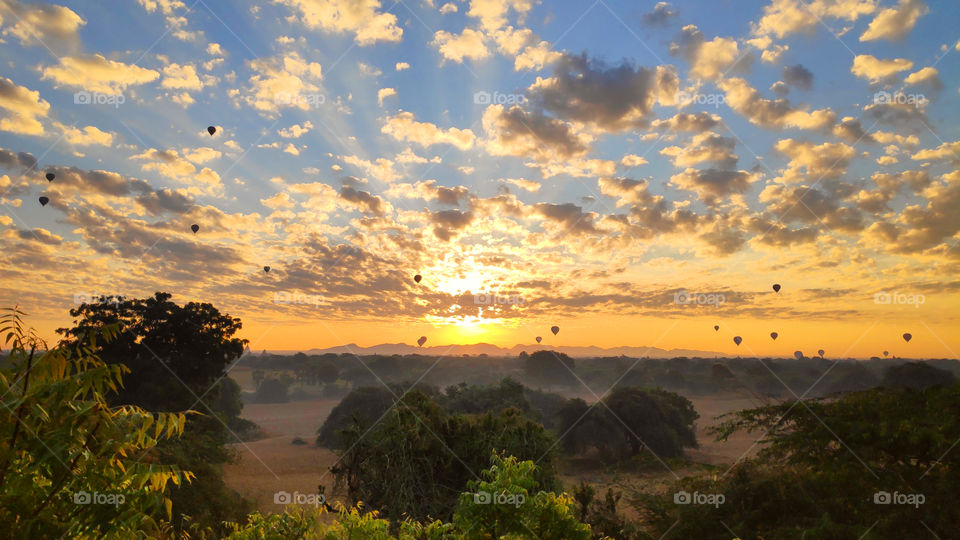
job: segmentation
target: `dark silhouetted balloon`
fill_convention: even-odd
[[[49,198],[44,196],[40,196],[42,197],[39,197],[39,201],[42,206],[46,206],[48,204],[49,200]]]
[[[715,331],[718,331],[719,329],[719,325],[715,325],[714,327]]]
[[[192,224],[194,225],[191,225],[191,229],[195,235],[197,233],[200,227],[196,224]]]
[[[733,339],[733,340],[738,347],[741,344],[742,340],[743,339],[739,336],[735,336]]]
[[[422,280],[422,276],[418,274],[414,276],[414,280],[417,284],[418,283]]]
[[[825,352],[823,349],[819,349],[818,352],[819,356],[822,358],[824,356]]]
[[[542,342],[542,337],[538,336],[537,335],[536,340],[538,344]]]
[[[781,285],[779,284],[774,284],[772,287],[774,291],[778,293],[780,291],[781,287]]]
[[[886,357],[890,354],[889,353],[888,351],[883,351],[883,356]]]
[[[801,360],[803,358],[803,354],[802,351],[798,351],[800,350],[796,351],[795,351],[794,355],[797,360]]]
[[[216,130],[217,129],[213,126],[208,126],[207,130],[208,132],[211,136],[215,134]]]
[[[770,335],[773,340],[776,340],[778,336],[778,333],[776,332],[771,332],[771,334]]]
[[[903,336],[902,336],[905,341],[908,342],[912,339],[912,335],[909,333],[904,333]]]
[[[560,329],[558,326],[552,326],[551,328],[551,332],[555,335],[557,335]]]
[[[271,268],[270,266],[264,266],[263,268],[264,272],[269,273]]]
[[[423,345],[427,340],[426,336],[422,336],[417,340],[418,346],[422,347]]]
[[[48,181],[51,182],[55,179],[55,174],[53,173],[49,173],[48,171],[45,176]]]

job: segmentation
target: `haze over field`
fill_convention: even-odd
[[[43,337],[68,323],[67,309],[98,294],[120,294],[133,299],[171,290],[177,302],[209,301],[245,322],[241,335],[256,350],[302,350],[426,341],[427,347],[488,343],[505,349],[543,337],[545,346],[698,350],[727,354],[784,356],[823,349],[832,357],[958,357],[960,184],[959,62],[955,4],[947,1],[794,0],[685,3],[486,1],[469,2],[280,0],[237,4],[142,0],[109,7],[79,0],[48,4],[1,0],[0,5],[0,259],[5,270],[0,305],[25,305]]]

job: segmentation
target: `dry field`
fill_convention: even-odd
[[[333,493],[333,477],[328,471],[336,462],[337,456],[329,450],[313,446],[315,432],[338,401],[334,400],[317,400],[275,404],[245,405],[243,416],[257,423],[267,434],[267,438],[249,443],[233,445],[239,456],[238,462],[225,467],[225,482],[254,503],[261,512],[281,511],[283,506],[274,504],[274,493],[279,491],[315,493],[319,485],[325,485],[329,501],[338,499]],[[696,462],[718,465],[731,464],[748,452],[756,453],[753,441],[761,435],[739,435],[724,443],[718,443],[704,433],[705,428],[716,423],[714,417],[729,411],[755,406],[749,399],[733,396],[691,399],[700,416],[698,423],[698,437],[701,447],[687,453]],[[601,470],[579,472],[568,467],[562,469],[562,480],[570,487],[585,479],[597,487],[599,492],[609,487],[621,488],[628,496],[631,492],[657,490],[672,480],[674,472],[680,476],[692,473],[695,469],[656,470],[641,474],[605,472]],[[252,382],[247,371],[239,369],[231,374],[245,389],[250,389]],[[290,444],[295,436],[304,439],[309,444],[301,446]]]

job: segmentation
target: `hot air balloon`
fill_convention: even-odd
[[[819,355],[822,359],[826,351],[823,350],[823,349],[819,349],[818,352]]]
[[[557,335],[560,329],[558,326],[552,326],[551,328],[551,332],[555,335]]]
[[[718,331],[719,329],[719,325],[715,325],[714,327],[715,331]]]
[[[781,285],[779,284],[774,284],[772,287],[775,292],[779,293],[780,288],[781,290]]]
[[[538,336],[536,337],[536,341],[538,344],[542,342],[542,337]]]
[[[199,225],[195,224],[194,224],[190,226],[192,231],[195,235],[197,233],[199,229]]]
[[[49,173],[48,171],[45,176],[48,181],[51,182],[55,179],[55,174],[53,173]]]
[[[778,336],[778,333],[776,332],[771,332],[770,335],[773,340],[776,340]]]
[[[39,201],[42,206],[46,206],[48,204],[49,200],[49,198],[44,196],[40,196],[42,197],[39,197]]]
[[[903,336],[902,336],[905,341],[908,342],[912,339],[912,335],[909,333],[904,333]]]
[[[733,339],[733,340],[738,347],[742,341],[742,338],[739,336],[735,336]]]
[[[802,351],[798,351],[800,350],[794,352],[794,355],[797,360],[801,360],[803,358],[803,354]]]
[[[418,346],[422,347],[423,345],[427,340],[426,336],[422,336],[417,340]]]
[[[422,280],[422,276],[418,274],[414,276],[414,280],[417,284],[418,283]]]
[[[263,269],[265,273],[269,273],[271,268],[270,266],[264,266]]]
[[[208,132],[211,136],[215,134],[216,130],[216,127],[212,126],[208,126],[207,129]]]
[[[890,354],[889,353],[888,351],[883,351],[883,356],[886,357]]]

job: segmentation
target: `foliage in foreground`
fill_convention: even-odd
[[[154,452],[160,441],[182,435],[186,418],[183,413],[151,413],[135,406],[111,406],[104,396],[119,389],[124,366],[105,364],[96,356],[98,333],[92,332],[73,343],[49,348],[32,332],[22,328],[21,312],[13,308],[0,315],[0,334],[8,350],[11,368],[0,370],[0,530],[1,538],[90,538],[131,536],[135,531],[158,531],[159,519],[170,516],[171,502],[165,493],[169,483],[177,485],[192,478],[192,474],[158,462]],[[113,339],[118,329],[108,326],[99,331],[104,339]]]
[[[420,522],[407,518],[396,524],[380,517],[377,511],[364,512],[362,506],[348,509],[340,506],[335,522],[325,522],[321,519],[323,510],[276,514],[265,517],[255,513],[245,526],[234,524],[230,540],[368,539],[381,540],[429,540],[452,539],[476,540],[493,539],[542,539],[587,540],[592,537],[590,526],[579,521],[576,515],[576,504],[571,496],[542,490],[536,479],[536,468],[532,461],[520,461],[512,456],[504,457],[493,454],[490,469],[483,471],[481,479],[469,483],[469,492],[459,494],[451,522],[446,523],[439,520]]]
[[[960,438],[960,385],[936,386],[921,391],[906,389],[877,389],[847,394],[830,401],[791,402],[738,412],[715,430],[721,439],[741,430],[764,433],[767,445],[757,458],[740,464],[723,476],[685,479],[675,487],[690,494],[723,494],[722,504],[675,504],[674,495],[640,497],[637,502],[642,515],[658,531],[689,538],[729,538],[724,524],[743,538],[785,539],[801,538],[860,538],[868,532],[875,538],[955,537],[960,517],[960,506],[956,505],[956,486],[960,484],[960,454],[953,447]]]

